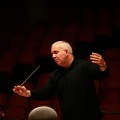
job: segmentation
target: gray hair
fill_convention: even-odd
[[[54,43],[53,42],[52,47],[54,45],[58,45],[59,46],[63,49],[65,50],[65,49],[69,51],[69,53],[73,54],[73,51],[71,46],[68,42],[64,41],[58,41]]]

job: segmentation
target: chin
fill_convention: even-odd
[[[60,63],[61,62],[56,62],[57,65],[62,66]]]

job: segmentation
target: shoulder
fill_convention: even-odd
[[[97,64],[93,64],[91,61],[78,58],[75,58],[74,66],[78,68],[87,69],[99,69],[99,66]]]
[[[82,59],[76,57],[74,60],[74,63],[80,65],[87,65],[92,64],[90,61]]]
[[[62,70],[63,72],[63,67],[58,66],[58,67],[51,72],[51,76],[57,75],[56,74],[61,72]]]

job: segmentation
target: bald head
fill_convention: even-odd
[[[30,112],[28,118],[29,116],[29,120],[57,120],[57,113],[55,112],[56,111],[51,108],[46,106],[41,106],[43,107],[38,107],[34,109]]]
[[[59,46],[64,50],[68,50],[69,52],[69,53],[73,54],[73,51],[71,46],[68,42],[64,41],[58,41],[54,43],[53,42],[52,46]]]

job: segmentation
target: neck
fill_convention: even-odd
[[[68,57],[68,61],[66,63],[65,67],[68,68],[70,67],[74,59],[74,57],[75,56],[71,55]]]

